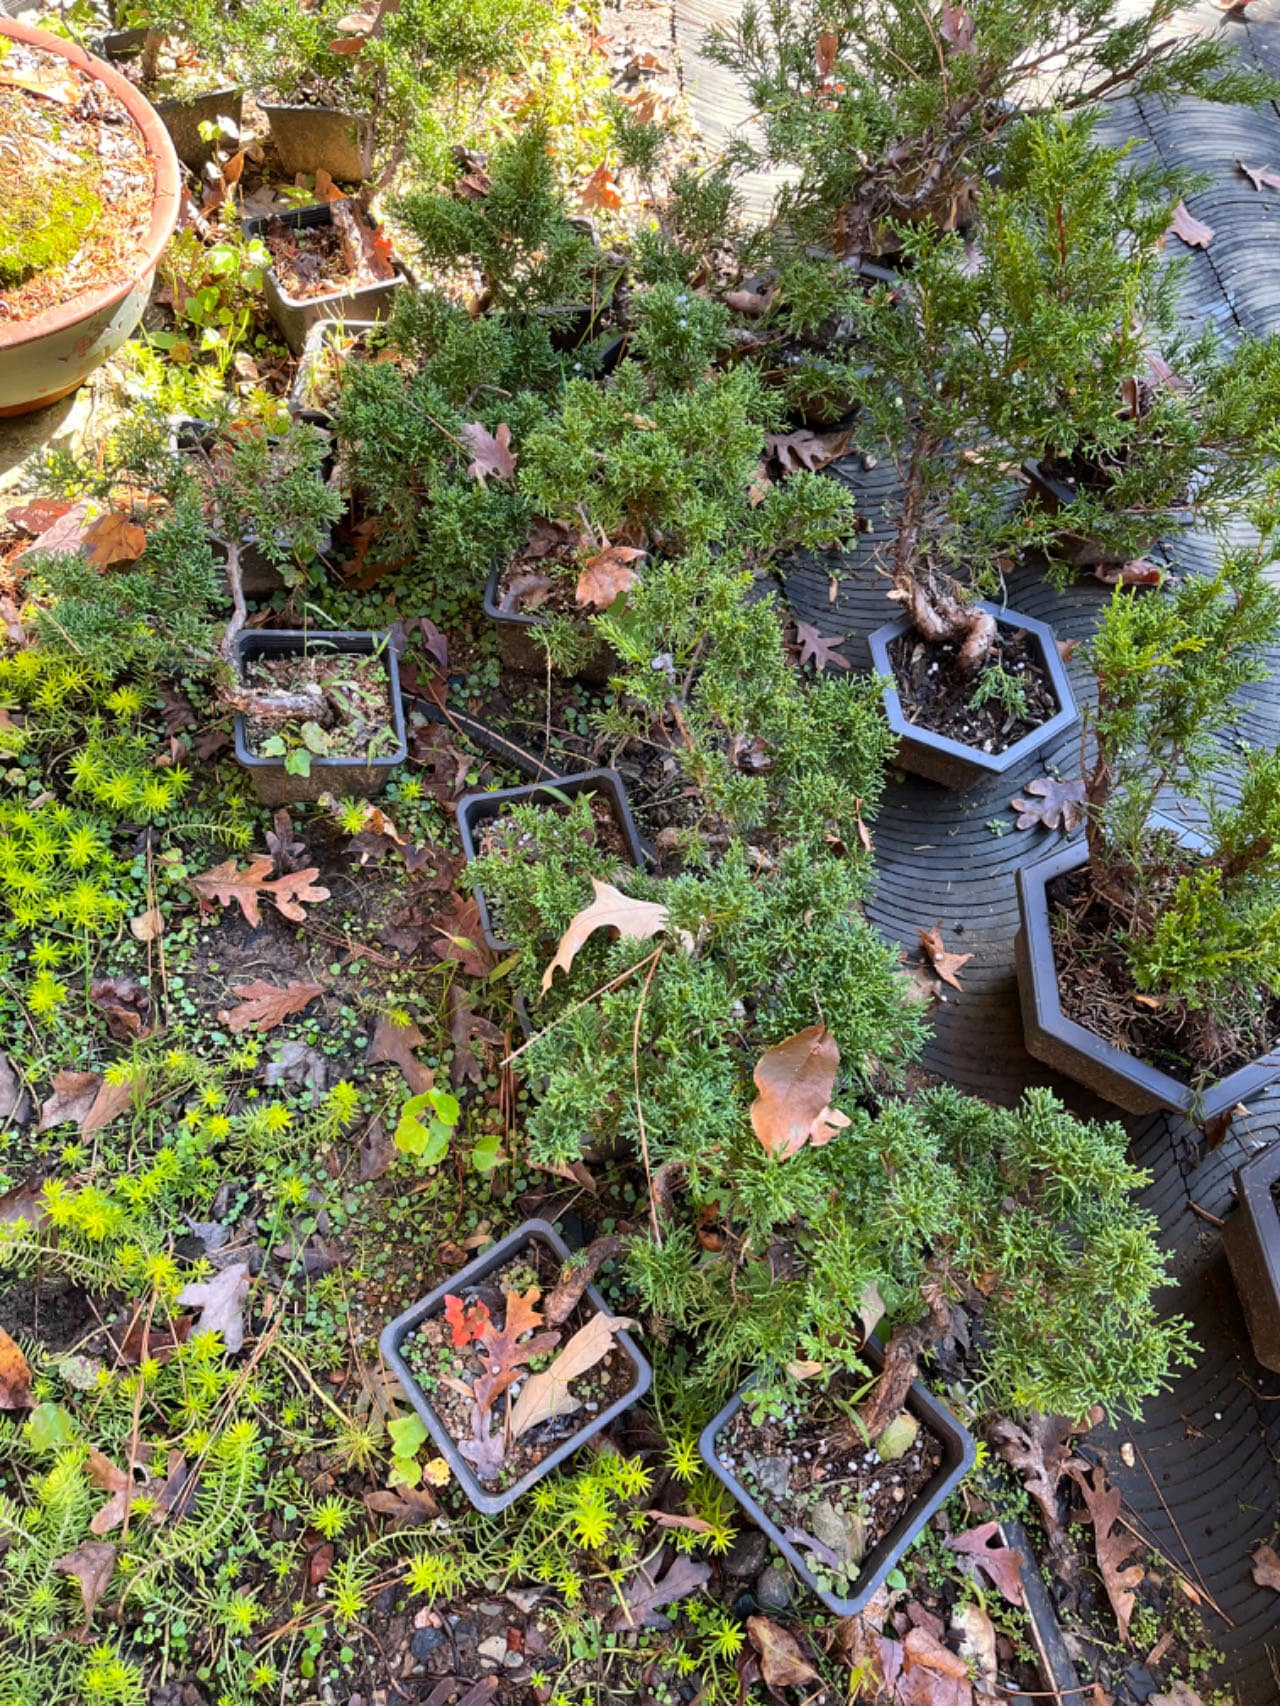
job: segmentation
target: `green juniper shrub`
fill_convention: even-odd
[[[1086,714],[1095,745],[1084,775],[1090,860],[1081,897],[1056,915],[1058,956],[1085,962],[1071,982],[1102,983],[1122,1046],[1152,1044],[1200,1083],[1268,1050],[1274,1042],[1280,981],[1280,757],[1274,750],[1235,750],[1221,738],[1240,688],[1267,676],[1266,655],[1280,637],[1280,595],[1268,579],[1266,546],[1229,553],[1215,577],[1186,577],[1171,594],[1146,595],[1118,588],[1088,651],[1098,683],[1098,704]],[[1208,815],[1203,852],[1182,847],[1153,821],[1166,788],[1202,803]],[[1153,1015],[1131,1038],[1125,1032],[1125,1015]]]
[[[1003,132],[1029,100],[1075,111],[1123,88],[1166,102],[1188,93],[1225,103],[1265,101],[1273,94],[1272,80],[1243,67],[1225,36],[1181,36],[1166,27],[1181,9],[1181,0],[1154,0],[1124,22],[1116,0],[978,0],[961,7],[914,0],[836,0],[835,5],[808,0],[750,0],[735,23],[711,33],[709,53],[745,78],[764,133],[760,143],[737,142],[734,157],[745,166],[788,166],[794,173],[775,198],[774,225],[799,243],[874,255],[900,246],[910,225],[952,230],[968,222],[988,170],[999,162]]]

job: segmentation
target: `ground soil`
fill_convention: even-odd
[[[0,235],[28,209],[48,206],[51,194],[65,189],[71,196],[97,199],[78,248],[63,263],[41,268],[16,284],[0,288],[0,324],[26,321],[96,289],[125,282],[134,276],[144,256],[155,191],[155,171],[141,131],[121,101],[97,79],[83,75],[58,54],[16,43],[4,57],[0,95]],[[52,92],[39,95],[15,84],[19,75]]]
[[[1060,704],[1037,648],[1024,631],[1003,627],[987,664],[977,674],[963,674],[954,667],[958,646],[952,643],[937,645],[923,640],[912,630],[890,643],[889,652],[904,713],[909,721],[931,732],[990,753],[1001,753],[1055,715]],[[975,707],[970,702],[986,670],[998,666],[1021,681],[1029,704],[1027,716],[1011,716],[997,699]]]
[[[1189,1015],[1179,1004],[1154,1008],[1138,998],[1121,949],[1126,925],[1091,894],[1087,870],[1057,879],[1048,890],[1060,1005],[1063,1014],[1114,1045],[1186,1083],[1222,1077],[1266,1053],[1280,1037],[1280,999],[1261,1000],[1253,991],[1244,991],[1234,1022],[1214,1023],[1203,1009]],[[1172,886],[1185,861],[1169,864],[1168,883]]]
[[[497,606],[504,613],[541,616],[561,615],[583,620],[584,608],[577,600],[576,589],[580,568],[580,554],[576,536],[559,537],[547,526],[535,530],[526,546],[505,565],[499,577],[497,589]]]
[[[835,1442],[836,1430],[847,1425],[848,1417],[829,1402],[817,1398],[810,1408],[756,1424],[745,1405],[739,1409],[716,1441],[719,1460],[741,1480],[784,1534],[792,1528],[814,1538],[815,1512],[826,1506],[849,1520],[861,1514],[864,1557],[892,1530],[942,1464],[942,1444],[922,1425],[906,1454],[887,1464],[860,1438],[850,1447]],[[851,1560],[846,1575],[827,1560],[826,1565],[836,1592],[846,1591],[857,1577],[859,1565]],[[817,1574],[824,1569],[823,1555],[795,1539]],[[786,1464],[786,1487],[782,1487],[777,1465]]]
[[[405,1361],[422,1381],[430,1404],[456,1443],[471,1438],[474,1398],[445,1382],[445,1376],[470,1388],[486,1372],[490,1362],[482,1347],[474,1343],[458,1350],[453,1346],[452,1331],[441,1312],[423,1322],[401,1347]],[[615,1348],[599,1363],[571,1382],[568,1389],[582,1409],[533,1427],[511,1446],[496,1477],[476,1471],[479,1478],[498,1489],[510,1487],[545,1459],[547,1455],[627,1392],[637,1379],[634,1366],[623,1350]],[[460,1288],[457,1294],[465,1304],[482,1300],[496,1325],[505,1319],[505,1295],[510,1290],[528,1291],[531,1268],[544,1300],[559,1276],[560,1266],[550,1251],[540,1244],[530,1244],[520,1255],[484,1283]],[[585,1295],[560,1330],[559,1349],[598,1312]],[[499,1398],[491,1415],[494,1433],[501,1427],[506,1400]],[[522,1378],[509,1389],[514,1401],[524,1383]],[[539,1359],[539,1366],[546,1366],[551,1359]]]
[[[295,693],[314,684],[321,686],[331,718],[325,729],[330,738],[331,756],[366,759],[390,749],[393,736],[389,680],[385,664],[376,654],[314,653],[309,655],[254,659],[244,667],[244,683],[248,689]],[[294,726],[249,715],[246,719],[246,738],[250,751],[259,753],[262,741]]]

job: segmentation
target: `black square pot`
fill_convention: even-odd
[[[1031,637],[1058,701],[1059,711],[1001,753],[988,754],[977,748],[934,733],[909,721],[901,705],[889,652],[891,642],[913,629],[910,617],[904,615],[873,631],[867,639],[875,670],[888,681],[884,701],[887,722],[899,741],[896,763],[903,770],[961,791],[986,778],[1008,773],[1077,722],[1077,710],[1070,682],[1049,624],[986,601],[978,601],[978,607],[995,617],[1001,628],[1024,631]]]
[[[570,1250],[548,1222],[534,1218],[520,1226],[396,1318],[381,1332],[380,1350],[470,1502],[482,1513],[495,1514],[507,1508],[646,1394],[652,1382],[652,1368],[625,1329],[617,1331],[616,1344],[634,1367],[635,1377],[630,1389],[603,1411],[585,1420],[580,1428],[512,1486],[501,1492],[486,1491],[416,1382],[400,1351],[407,1335],[425,1319],[441,1312],[447,1295],[464,1295],[469,1288],[478,1286],[533,1242],[550,1249],[561,1264],[569,1258]],[[587,1286],[585,1296],[600,1313],[612,1313],[596,1285]]]
[[[867,1555],[853,1593],[845,1599],[820,1586],[801,1551],[791,1543],[717,1454],[716,1440],[741,1407],[749,1380],[703,1430],[698,1447],[704,1463],[782,1554],[806,1586],[838,1618],[859,1613],[946,1499],[955,1491],[976,1461],[976,1444],[971,1434],[919,1380],[912,1384],[905,1407],[914,1418],[941,1442],[944,1457],[938,1471],[895,1525]],[[883,1350],[873,1337],[864,1348],[865,1359],[878,1373],[883,1365]]]
[[[1262,1366],[1280,1373],[1280,1211],[1272,1188],[1280,1181],[1280,1141],[1274,1140],[1235,1174],[1237,1205],[1226,1218],[1222,1236],[1256,1359]]]
[[[625,837],[633,866],[645,870],[650,862],[649,852],[636,827],[623,779],[614,769],[602,768],[514,788],[468,793],[454,807],[465,857],[469,864],[479,856],[477,844],[481,827],[501,814],[508,805],[555,804],[557,793],[573,798],[584,793],[604,793],[609,797],[618,823]],[[493,931],[491,917],[483,891],[477,885],[473,890],[485,942],[497,953],[508,953],[516,944],[498,937]]]
[[[1163,1109],[1178,1112],[1200,1125],[1255,1095],[1280,1074],[1280,1051],[1239,1068],[1215,1084],[1198,1089],[1105,1040],[1061,1012],[1047,890],[1052,881],[1083,868],[1089,862],[1087,845],[1081,837],[1016,871],[1020,923],[1015,942],[1015,960],[1026,1051],[1127,1112],[1140,1115]],[[1173,820],[1159,815],[1152,820],[1156,827],[1175,830],[1185,845],[1204,848],[1204,838]]]
[[[546,678],[547,653],[534,637],[536,630],[545,625],[545,619],[537,615],[503,610],[499,603],[499,584],[504,564],[491,568],[486,585],[483,603],[484,612],[494,623],[497,630],[500,656],[504,667],[516,672]],[[603,685],[621,669],[620,661],[612,647],[601,639],[574,673],[574,677],[590,685]]]
[[[406,761],[407,745],[397,657],[388,633],[361,631],[298,631],[261,629],[241,631],[236,640],[236,655],[242,673],[245,663],[261,657],[299,656],[318,651],[369,654],[381,648],[387,669],[391,720],[397,746],[390,755],[375,757],[313,757],[308,777],[286,773],[283,757],[266,757],[252,753],[247,747],[244,716],[237,713],[234,726],[236,760],[247,770],[260,804],[270,807],[316,801],[324,793],[368,799],[383,792],[395,767]]]
[[[268,121],[271,138],[285,174],[292,179],[298,174],[312,175],[323,169],[338,183],[360,183],[368,175],[372,133],[372,121],[366,116],[317,105],[262,102],[260,107]]]
[[[291,416],[327,430],[332,422],[332,411],[308,401],[314,374],[326,345],[338,334],[350,335],[356,346],[363,347],[367,334],[380,323],[376,320],[355,320],[334,316],[328,316],[312,324],[307,332],[294,381],[289,394],[288,404]]]
[[[336,319],[376,321],[385,317],[390,311],[395,291],[407,280],[405,269],[397,263],[395,277],[314,298],[301,299],[290,296],[280,283],[274,267],[268,269],[264,278],[264,290],[269,309],[291,352],[301,356],[309,329],[323,319]],[[293,229],[304,230],[333,225],[331,204],[325,203],[287,210],[275,215],[241,220],[245,235],[265,239],[268,227],[276,220]]]

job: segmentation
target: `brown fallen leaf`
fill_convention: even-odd
[[[972,1706],[973,1692],[969,1678],[967,1661],[949,1649],[928,1628],[914,1627],[907,1632],[903,1642],[903,1667],[894,1698],[897,1706]]]
[[[306,1007],[309,1003],[325,993],[324,986],[314,983],[298,983],[279,988],[259,979],[245,985],[232,986],[231,992],[239,1004],[222,1015],[230,1030],[237,1034],[251,1027],[258,1032],[265,1032]]]
[[[365,1492],[363,1498],[366,1508],[374,1513],[387,1516],[407,1527],[427,1523],[440,1515],[440,1508],[434,1494],[424,1487],[410,1488],[399,1484],[394,1491],[378,1490]]]
[[[1104,585],[1116,586],[1159,587],[1168,578],[1167,571],[1158,565],[1139,559],[1118,564],[1100,563],[1094,567],[1094,577]]]
[[[428,1040],[412,1020],[407,1024],[398,1026],[388,1014],[382,1014],[377,1020],[368,1057],[369,1064],[388,1062],[398,1066],[413,1094],[421,1094],[434,1087],[434,1072],[417,1060],[413,1051],[418,1047],[425,1045]]]
[[[642,1568],[631,1573],[624,1591],[624,1605],[611,1612],[606,1627],[610,1631],[655,1626],[653,1620],[663,1606],[687,1597],[705,1587],[711,1576],[711,1566],[680,1552],[673,1560],[665,1575],[656,1582],[649,1580]]]
[[[89,1627],[95,1609],[106,1590],[112,1574],[117,1550],[113,1544],[99,1541],[85,1541],[73,1551],[53,1561],[52,1568],[57,1572],[74,1577],[79,1582],[85,1615],[85,1630]]]
[[[825,32],[819,35],[815,48],[815,70],[820,78],[827,78],[833,71],[838,59],[840,40],[838,35],[830,32]]]
[[[478,908],[474,895],[462,896],[454,892],[433,919],[433,928],[440,933],[432,945],[433,951],[440,960],[456,962],[467,976],[484,977],[493,965],[493,954],[484,941]]]
[[[326,1541],[317,1546],[309,1556],[307,1573],[309,1585],[314,1587],[324,1581],[332,1568],[335,1558],[335,1548],[332,1542]]]
[[[14,562],[22,563],[25,559],[46,553],[75,555],[82,553],[86,530],[91,524],[88,502],[81,501],[66,508],[47,525],[40,528],[37,538],[14,558]]]
[[[81,80],[75,69],[63,60],[55,58],[51,64],[40,63],[28,68],[7,65],[0,60],[0,82],[52,101],[69,108],[76,106],[83,91]]]
[[[997,1522],[993,1520],[947,1538],[946,1545],[951,1550],[971,1557],[1010,1604],[1019,1607],[1024,1605],[1020,1554],[1002,1543]]]
[[[376,1114],[360,1138],[358,1150],[358,1182],[365,1183],[375,1180],[385,1175],[397,1155],[395,1144],[382,1118]]]
[[[130,919],[130,932],[137,940],[146,943],[156,939],[163,933],[164,925],[163,915],[159,908],[152,908]]]
[[[992,1620],[982,1605],[976,1602],[968,1602],[957,1607],[952,1614],[951,1628],[960,1638],[958,1654],[974,1671],[978,1697],[994,1701],[1002,1700],[998,1684],[997,1633]]]
[[[849,1123],[848,1117],[829,1105],[839,1065],[839,1051],[834,1035],[822,1024],[805,1028],[761,1054],[752,1076],[759,1092],[750,1109],[752,1128],[765,1150],[780,1160],[796,1154],[807,1142],[818,1148]]]
[[[847,636],[822,637],[814,625],[796,620],[796,634],[799,647],[799,662],[801,666],[811,663],[820,671],[830,666],[849,670],[850,662],[837,649]]]
[[[1180,199],[1165,235],[1174,235],[1191,247],[1207,249],[1212,241],[1214,234],[1213,228],[1194,217],[1186,207],[1184,202]]]
[[[1280,189],[1280,173],[1269,166],[1251,167],[1237,158],[1236,165],[1240,172],[1250,178],[1256,191],[1260,191],[1265,187]]]
[[[944,0],[938,30],[939,35],[954,53],[969,53],[973,51],[975,23],[965,4],[951,4]]]
[[[450,1069],[450,1079],[455,1088],[464,1081],[479,1084],[483,1082],[484,1070],[472,1046],[476,1042],[493,1047],[503,1046],[506,1041],[503,1031],[490,1021],[476,1014],[471,1008],[456,983],[450,983],[447,995],[450,1036],[454,1046]]]
[[[963,991],[957,973],[973,958],[973,954],[956,954],[947,950],[941,932],[941,920],[930,930],[920,929],[919,936],[922,947],[939,978],[958,991]]]
[[[1280,1557],[1270,1544],[1261,1544],[1251,1553],[1251,1572],[1254,1580],[1258,1585],[1280,1592]]]
[[[48,1222],[48,1216],[43,1199],[41,1181],[33,1175],[22,1183],[0,1195],[0,1225],[23,1222],[34,1231]]]
[[[227,1353],[237,1353],[243,1346],[245,1335],[243,1309],[248,1296],[250,1271],[247,1262],[238,1262],[221,1269],[211,1280],[190,1282],[176,1297],[177,1304],[202,1311],[193,1329],[194,1334],[220,1332]]]
[[[489,476],[501,480],[509,480],[516,470],[517,457],[510,449],[510,427],[505,423],[500,423],[495,434],[491,434],[479,421],[461,425],[459,432],[467,447],[473,451],[474,459],[467,467],[468,475],[485,485]]]
[[[761,1615],[747,1617],[746,1626],[749,1638],[759,1657],[761,1678],[770,1690],[805,1686],[820,1679],[819,1672],[806,1657],[795,1635],[772,1619]]]
[[[606,549],[586,560],[577,582],[575,596],[578,604],[602,610],[611,608],[618,598],[632,587],[638,578],[634,564],[647,554],[643,550],[630,546],[609,545]]]
[[[848,447],[852,435],[847,431],[834,431],[823,433],[815,433],[806,429],[784,434],[767,434],[765,438],[766,453],[775,459],[783,473],[804,470],[816,472],[838,459]]]
[[[30,535],[38,537],[73,507],[69,501],[43,497],[38,497],[25,504],[5,510],[5,519]]]
[[[111,1037],[126,1042],[150,1035],[151,1003],[149,993],[136,978],[124,974],[91,980],[89,987],[89,1002],[103,1014]]]
[[[92,565],[102,571],[118,565],[136,561],[146,549],[147,537],[144,529],[132,522],[122,510],[112,509],[107,511],[88,526],[84,533],[84,555]]]
[[[168,1362],[176,1350],[189,1337],[192,1325],[192,1316],[176,1315],[171,1324],[166,1321],[153,1321],[149,1326],[143,1306],[139,1304],[135,1308],[128,1327],[118,1345],[117,1353],[120,1361],[135,1366],[145,1361]]]
[[[1121,1642],[1126,1643],[1138,1585],[1146,1573],[1140,1564],[1125,1564],[1140,1542],[1125,1529],[1115,1529],[1123,1501],[1119,1488],[1109,1483],[1102,1468],[1077,1459],[1067,1466],[1067,1471],[1080,1490],[1094,1525],[1095,1553],[1105,1589],[1116,1618]]]
[[[20,1345],[0,1326],[0,1410],[29,1409],[35,1407],[30,1388],[32,1372]]]
[[[556,970],[570,971],[577,953],[596,930],[606,929],[628,939],[646,940],[667,929],[669,924],[669,910],[662,904],[629,898],[610,884],[593,877],[591,881],[595,894],[593,902],[574,916],[561,938],[554,957],[544,972],[541,984],[543,992],[550,987]],[[677,934],[683,945],[691,952],[694,939],[682,929]]]
[[[272,879],[273,859],[268,855],[256,856],[243,871],[238,869],[236,859],[232,857],[213,869],[188,880],[203,905],[215,902],[223,906],[238,903],[246,922],[253,928],[261,923],[260,897],[270,898],[283,916],[295,922],[303,922],[306,916],[303,903],[315,903],[329,898],[329,890],[312,882],[319,874],[318,868],[313,866]]]
[[[42,1105],[38,1131],[42,1132],[66,1123],[76,1123],[83,1135],[89,1136],[108,1125],[132,1102],[137,1079],[126,1079],[118,1083],[110,1083],[98,1072],[76,1072],[63,1070],[54,1075],[52,1096]]]
[[[508,1421],[509,1436],[513,1441],[533,1427],[553,1417],[576,1413],[582,1402],[569,1394],[569,1384],[598,1363],[614,1348],[617,1331],[636,1325],[632,1318],[611,1316],[597,1311],[562,1347],[545,1370],[530,1375],[521,1390]]]
[[[1062,1416],[1034,1414],[1024,1423],[998,1418],[987,1431],[1000,1456],[1021,1474],[1023,1485],[1037,1506],[1049,1540],[1051,1553],[1062,1553],[1063,1530],[1058,1505],[1058,1488],[1072,1454],[1071,1441],[1073,1435],[1081,1431]]]
[[[90,1532],[96,1536],[101,1536],[125,1521],[134,1498],[148,1488],[145,1471],[138,1477],[116,1467],[103,1453],[91,1447],[87,1458],[87,1470],[92,1484],[112,1495],[90,1520]]]
[[[623,202],[612,173],[607,164],[602,162],[592,173],[582,190],[580,204],[583,208],[616,211],[622,208]]]
[[[1009,807],[1019,813],[1016,823],[1017,829],[1024,829],[1036,824],[1049,829],[1061,828],[1069,834],[1085,820],[1085,786],[1082,777],[1065,780],[1045,775],[1026,784],[1026,793],[1038,798],[1013,797]]]

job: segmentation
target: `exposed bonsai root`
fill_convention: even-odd
[[[919,1360],[926,1350],[943,1339],[950,1328],[950,1309],[941,1285],[934,1283],[925,1287],[927,1312],[923,1320],[895,1328],[886,1346],[883,1369],[870,1397],[859,1413],[857,1420],[840,1430],[839,1439],[842,1444],[855,1444],[868,1440],[874,1443],[903,1409],[911,1386],[917,1377]]]
[[[976,606],[965,605],[951,595],[933,595],[918,581],[913,579],[901,589],[907,594],[906,604],[913,625],[922,638],[933,644],[958,644],[957,667],[966,673],[975,673],[990,655],[998,636],[998,626],[994,617]]]
[[[619,1235],[607,1235],[596,1239],[585,1251],[581,1260],[566,1268],[548,1295],[544,1310],[545,1325],[549,1328],[561,1326],[578,1304],[586,1289],[606,1262],[616,1258],[626,1246],[627,1239]]]
[[[264,723],[282,723],[294,720],[315,722],[322,727],[331,727],[336,717],[323,689],[317,684],[308,684],[294,690],[259,690],[242,688],[222,694],[223,702],[236,711]]]

